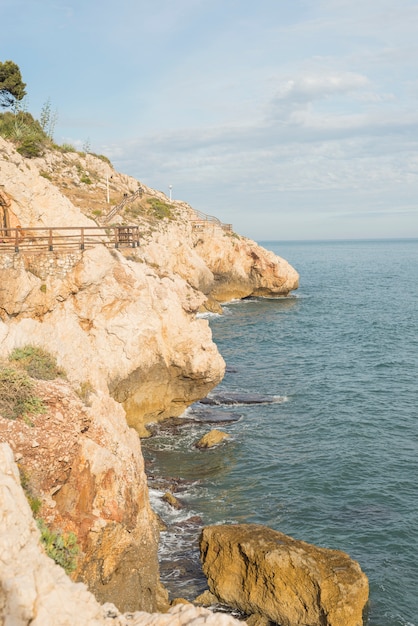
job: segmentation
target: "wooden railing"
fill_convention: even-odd
[[[45,227],[23,228],[0,228],[0,252],[11,250],[15,252],[22,250],[45,250],[74,249],[83,250],[99,244],[114,248],[133,247],[139,246],[139,226],[97,227],[83,227],[55,227],[49,228]]]
[[[140,185],[137,190],[133,193],[131,195],[125,194],[121,202],[116,205],[110,210],[108,214],[104,216],[101,220],[103,224],[108,224],[113,217],[115,217],[118,212],[122,210],[126,204],[133,202],[137,198],[143,196],[143,190]]]

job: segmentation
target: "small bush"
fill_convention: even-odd
[[[8,112],[0,114],[0,135],[12,142],[17,146],[17,150],[23,157],[30,158],[40,156],[45,148],[51,144],[50,140],[41,127],[38,121],[34,119],[32,115],[26,111],[19,110],[14,113]]]
[[[92,182],[90,178],[87,174],[85,174],[81,176],[80,181],[81,182],[89,185],[93,183]]]
[[[148,200],[148,203],[151,208],[154,215],[157,219],[165,219],[163,218],[173,219],[172,211],[170,206],[161,200],[157,198],[152,198]]]
[[[4,418],[11,419],[15,419],[22,416],[45,413],[45,407],[43,403],[34,393],[34,385],[27,373],[12,366],[0,366],[0,413]]]
[[[54,357],[40,347],[27,345],[21,348],[17,348],[13,350],[9,357],[9,361],[17,363],[21,367],[33,378],[43,380],[53,380],[59,377],[65,378],[65,372],[58,366]]]
[[[41,534],[41,541],[45,548],[47,555],[63,568],[67,574],[71,574],[76,569],[77,563],[77,557],[79,550],[77,543],[77,537],[73,532],[67,533],[55,532],[50,530],[42,519],[38,519],[37,524]]]
[[[17,147],[17,151],[23,156],[27,158],[33,158],[41,156],[43,152],[43,144],[38,137],[26,137],[21,141],[19,146]]]
[[[74,146],[70,144],[66,143],[64,143],[64,144],[56,146],[56,149],[63,153],[70,152],[76,152],[76,150]]]

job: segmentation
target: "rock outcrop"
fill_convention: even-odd
[[[107,395],[93,393],[90,397],[91,406],[85,406],[68,383],[58,379],[54,381],[39,381],[36,385],[36,396],[41,399],[46,412],[30,416],[30,420],[19,418],[13,420],[0,417],[0,441],[10,444],[19,461],[19,467],[30,497],[37,502],[37,515],[54,531],[75,533],[79,552],[74,578],[85,583],[101,602],[111,601],[121,610],[139,610],[154,611],[168,606],[167,595],[160,583],[157,555],[158,535],[157,521],[150,506],[139,437],[127,425],[123,408]]]
[[[226,232],[217,231],[212,231],[211,236],[205,236],[204,232],[195,236],[195,249],[214,275],[214,282],[210,290],[211,298],[222,303],[251,296],[272,297],[286,296],[293,290],[298,288],[299,275],[293,267],[285,260],[248,239]]]
[[[203,570],[208,579],[209,589],[221,602],[238,609],[248,615],[258,614],[282,626],[359,626],[363,624],[362,614],[368,599],[368,580],[358,564],[343,552],[317,547],[262,526],[250,524],[208,526],[203,530],[200,545]]]
[[[19,471],[14,461],[11,448],[6,444],[0,444],[0,604],[0,623],[5,626],[167,626],[237,626],[242,623],[227,615],[217,614],[188,604],[175,606],[165,614],[150,614],[142,611],[122,615],[114,605],[108,603],[101,605],[82,583],[73,583],[66,575],[63,569],[57,565],[44,553],[40,543],[40,534],[32,517],[31,510],[20,485]]]
[[[125,407],[128,423],[136,428],[140,434],[145,434],[144,424],[168,417],[180,415],[191,403],[204,396],[221,380],[224,372],[224,362],[212,340],[208,322],[193,315],[204,298],[175,275],[161,279],[153,269],[142,263],[127,260],[119,253],[99,246],[85,252],[80,260],[62,280],[52,276],[43,281],[31,271],[0,269],[0,354],[6,355],[15,347],[34,342],[51,352],[66,371],[70,381],[77,385],[88,382],[95,390],[110,394]]]

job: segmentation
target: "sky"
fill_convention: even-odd
[[[11,60],[18,64],[27,87],[26,107],[37,119],[48,100],[57,118],[53,136],[57,144],[65,143],[109,157],[115,168],[162,192],[187,202],[198,210],[233,224],[234,231],[256,240],[287,240],[418,237],[418,0],[118,0],[0,0],[0,61]]]

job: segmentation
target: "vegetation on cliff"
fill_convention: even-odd
[[[10,364],[0,364],[0,414],[7,419],[16,419],[19,417],[30,421],[30,415],[37,414],[43,412],[45,408],[43,403],[36,394],[33,381],[26,372]]]

